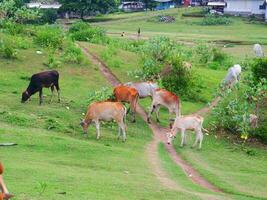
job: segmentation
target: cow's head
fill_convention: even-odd
[[[83,119],[81,119],[80,125],[82,126],[84,134],[87,134],[88,130],[88,128],[91,122],[87,122]]]
[[[172,140],[177,137],[171,133],[173,132],[168,132],[167,135],[167,143],[170,144],[171,144]]]
[[[30,97],[30,96],[27,90],[22,93],[21,103],[23,103],[27,101]]]

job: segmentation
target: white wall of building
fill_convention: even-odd
[[[260,5],[263,5],[264,0],[225,0],[226,4],[227,2],[227,6],[224,10],[225,13],[237,13],[254,14],[265,14],[266,11],[260,9]]]

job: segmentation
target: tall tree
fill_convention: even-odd
[[[80,14],[81,19],[83,19],[85,15],[89,14],[89,15],[95,12],[106,13],[114,9],[117,5],[117,0],[60,0],[60,2],[62,5],[61,10],[66,11],[72,11],[76,12]]]

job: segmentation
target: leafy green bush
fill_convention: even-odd
[[[200,25],[206,25],[204,26],[211,25],[228,25],[232,23],[232,22],[229,18],[225,17],[212,14],[207,14],[202,20],[200,23]]]
[[[77,22],[72,25],[71,26],[69,30],[70,36],[73,40],[84,41],[89,41],[98,43],[102,40],[105,39],[105,32],[102,28],[98,27],[93,27],[88,24],[84,22],[78,21],[80,22]]]
[[[15,36],[14,38],[13,36],[13,41],[16,45],[17,48],[22,49],[28,49],[30,46],[30,42],[25,39],[24,38],[19,36]]]
[[[113,92],[111,88],[106,87],[102,87],[100,90],[94,91],[89,93],[88,98],[88,103],[103,101],[107,100],[108,99],[114,99],[113,94]]]
[[[41,16],[39,20],[38,19],[39,23],[45,24],[46,23],[53,24],[57,19],[57,10],[55,9],[43,9],[39,12],[41,12]]]
[[[0,29],[1,27],[4,31],[4,32],[8,33],[12,35],[15,35],[20,34],[24,32],[24,26],[20,24],[18,24],[9,20],[2,20],[0,23]]]
[[[263,78],[265,78],[267,81],[267,58],[265,57],[263,58],[256,58],[252,64],[252,69],[253,75],[255,79],[257,82],[261,80]]]
[[[39,45],[43,47],[47,47],[51,48],[58,49],[62,48],[63,44],[64,35],[61,29],[56,27],[45,26],[37,30],[36,37],[34,38],[34,42]]]
[[[63,55],[62,58],[63,56],[63,61],[67,63],[75,63],[80,64],[83,60],[84,59],[83,54],[80,48],[77,47],[73,44],[69,44],[64,51]]]
[[[6,38],[5,40],[0,40],[0,56],[4,57],[5,58],[10,59],[17,58],[17,51],[13,42],[10,40]]]
[[[213,110],[212,116],[214,127],[217,129],[223,129],[230,133],[235,134],[240,134],[242,139],[246,139],[250,136],[255,136],[266,137],[267,133],[263,134],[262,131],[263,129],[258,130],[251,129],[249,119],[249,114],[256,114],[258,117],[257,109],[257,105],[265,101],[266,97],[267,86],[266,81],[259,82],[258,84],[254,84],[252,76],[249,75],[245,77],[243,82],[237,84],[231,89],[226,90],[221,92],[222,99],[219,103]]]
[[[50,50],[48,56],[47,60],[43,63],[44,65],[51,69],[57,68],[61,66],[61,63],[59,59],[55,56],[55,52],[54,50]]]

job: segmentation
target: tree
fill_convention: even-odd
[[[85,15],[91,14],[96,12],[105,13],[106,13],[114,9],[117,5],[117,0],[60,0],[61,5],[62,3],[61,11],[71,11],[76,12],[80,14],[81,19],[83,19]]]
[[[142,0],[142,1],[144,4],[146,10],[150,9],[151,10],[152,10],[156,7],[157,3],[156,1],[152,0]]]

